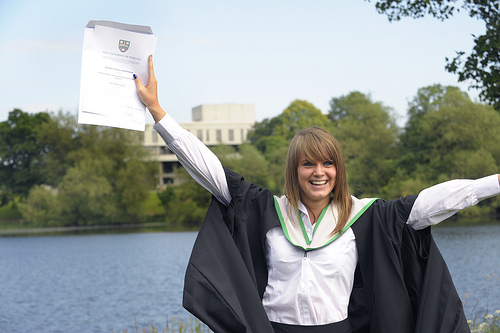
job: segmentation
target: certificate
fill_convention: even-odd
[[[139,98],[133,78],[133,74],[138,75],[144,83],[148,81],[148,56],[154,54],[157,40],[149,27],[132,25],[106,21],[90,21],[85,30],[82,60],[78,123],[85,124],[100,125],[144,131],[146,107]]]

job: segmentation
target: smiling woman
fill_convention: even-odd
[[[313,217],[310,222],[314,223],[317,221],[318,213],[329,203],[331,195],[335,186],[336,172],[336,168],[333,162],[320,160],[309,161],[305,159],[302,159],[298,167],[298,181],[300,192],[300,197],[303,203]]]
[[[335,229],[334,232],[341,230],[345,225],[351,209],[351,202],[348,191],[346,178],[341,176],[345,173],[345,166],[340,146],[335,138],[327,130],[317,127],[300,131],[295,135],[290,145],[285,166],[286,172],[284,192],[294,210],[298,209],[299,201],[303,203],[307,209],[312,223],[316,222],[321,212],[329,203],[336,187],[336,200],[345,204],[339,223],[339,230]],[[340,174],[337,181],[337,168]]]
[[[359,199],[349,194],[345,167],[340,146],[331,134],[320,128],[311,128],[300,131],[292,139],[286,159],[284,197],[274,197],[268,190],[247,182],[239,175],[223,167],[217,157],[192,134],[179,126],[160,106],[157,95],[157,84],[151,56],[149,62],[149,80],[146,86],[136,77],[138,94],[156,121],[155,128],[193,178],[214,195],[207,215],[197,238],[186,272],[183,306],[217,332],[391,332],[397,333],[424,332],[439,332],[441,326],[445,331],[469,332],[460,299],[454,287],[442,289],[443,285],[454,286],[443,259],[432,238],[430,226],[449,217],[459,210],[477,203],[483,199],[500,194],[500,176],[494,175],[477,180],[455,180],[434,186],[414,195],[391,201],[375,199]]]

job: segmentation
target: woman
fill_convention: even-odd
[[[444,261],[434,243],[428,227],[483,199],[500,193],[500,174],[477,180],[457,180],[437,185],[423,191],[417,196],[409,196],[392,201],[372,199],[358,199],[349,195],[343,158],[339,145],[330,133],[320,128],[312,128],[300,131],[291,142],[286,161],[284,197],[276,198],[268,191],[245,181],[238,174],[223,168],[216,156],[193,135],[181,128],[159,105],[151,56],[149,62],[149,80],[145,87],[134,74],[139,95],[155,120],[155,128],[193,178],[214,195],[193,250],[186,273],[183,305],[217,332],[469,332],[461,304]]]

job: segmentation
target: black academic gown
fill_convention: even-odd
[[[445,263],[434,242],[429,228],[418,232],[407,226],[406,221],[417,196],[411,196],[393,201],[378,200],[351,226],[355,235],[359,258],[349,308],[349,319],[355,333],[367,332],[396,333],[470,332],[464,315],[462,306]],[[264,333],[273,331],[261,301],[267,282],[267,267],[264,250],[265,235],[269,229],[280,225],[274,205],[273,197],[269,190],[263,189],[245,181],[239,175],[225,168],[232,203],[227,207],[213,198],[193,248],[186,272],[182,306],[205,323],[215,332],[243,332]]]

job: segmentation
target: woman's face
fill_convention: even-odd
[[[335,166],[332,161],[328,161],[308,160],[302,155],[299,160],[299,164],[297,168],[298,174],[298,180],[301,200],[305,205],[310,207],[322,204],[325,206],[330,202],[330,196],[336,184],[336,177],[337,171]]]

